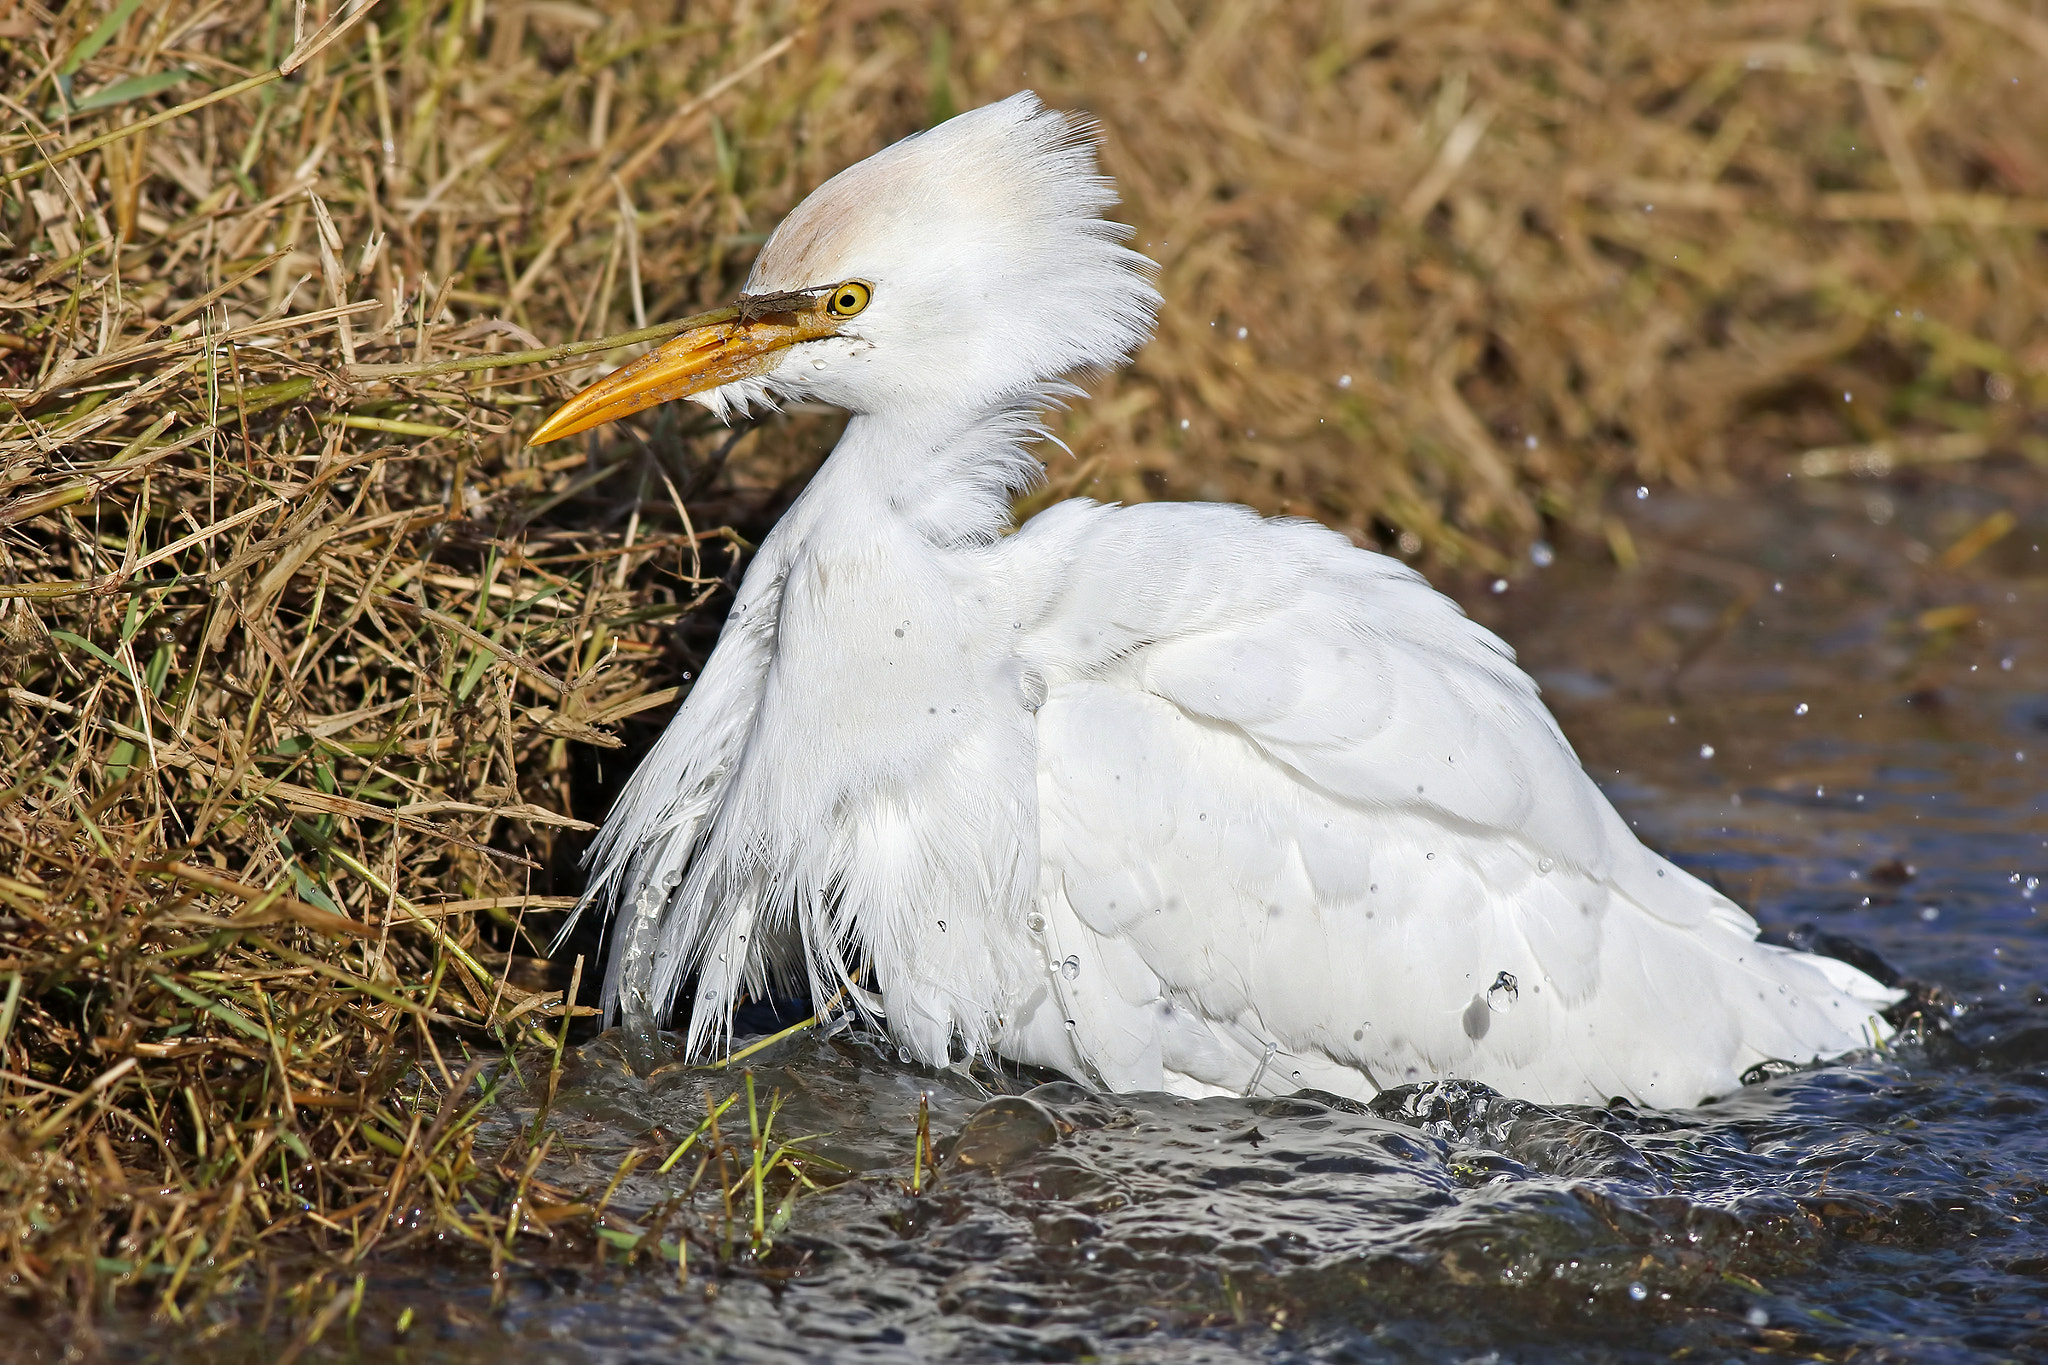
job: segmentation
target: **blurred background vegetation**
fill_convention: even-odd
[[[255,0],[0,0],[0,686],[1,1259],[11,1292],[85,1312],[101,1290],[140,1293],[173,1317],[290,1251],[309,1332],[344,1310],[350,1266],[425,1236],[512,1256],[592,1215],[574,1192],[535,1188],[533,1145],[476,1151],[465,1053],[527,1048],[545,1076],[574,968],[541,960],[576,882],[579,840],[707,651],[746,552],[831,446],[837,418],[799,410],[729,435],[691,412],[657,411],[566,451],[521,440],[550,405],[630,350],[493,362],[665,321],[727,300],[778,217],[829,174],[901,136],[1022,87],[1096,116],[1138,245],[1163,268],[1160,337],[1058,421],[1046,496],[1225,498],[1308,517],[1447,572],[1512,573],[1559,538],[1589,539],[1625,569],[1638,552],[1607,498],[1615,485],[1755,486],[1981,460],[2048,469],[2048,14],[2042,0],[1549,0],[1176,0],[985,3],[392,0],[352,7]]]

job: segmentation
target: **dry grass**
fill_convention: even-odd
[[[601,751],[659,716],[707,647],[721,584],[830,439],[829,417],[801,413],[733,439],[666,411],[565,454],[528,450],[519,434],[593,367],[586,351],[510,367],[505,354],[604,336],[720,303],[776,217],[826,174],[907,131],[1023,84],[1099,114],[1140,241],[1164,266],[1161,339],[1063,422],[1079,463],[1053,458],[1055,492],[1231,497],[1315,516],[1437,562],[1495,566],[1550,522],[1595,529],[1611,481],[1749,477],[1805,451],[1809,471],[2007,451],[2048,461],[2048,19],[2039,0],[1718,5],[1102,3],[948,5],[387,0],[322,48],[328,9],[236,0],[77,1],[59,14],[24,0],[0,14],[4,268],[0,289],[0,990],[0,1270],[16,1293],[80,1310],[126,1288],[172,1316],[293,1256],[309,1327],[342,1311],[351,1267],[420,1236],[454,1236],[502,1258],[547,1232],[527,1198],[539,1146],[479,1152],[463,1053],[559,1043],[565,980],[536,961],[574,881],[575,832],[602,814]]]

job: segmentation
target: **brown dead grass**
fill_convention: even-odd
[[[265,75],[319,44],[328,9],[236,0],[79,1],[58,12],[21,0],[0,16],[7,115],[0,208],[0,687],[0,1270],[16,1293],[81,1310],[123,1289],[173,1317],[295,1255],[308,1331],[335,1318],[354,1265],[424,1235],[521,1256],[561,1220],[534,1210],[533,1146],[478,1152],[463,1053],[558,1043],[567,981],[536,960],[573,884],[574,834],[602,815],[601,750],[661,714],[709,644],[722,583],[831,438],[830,417],[798,413],[730,440],[687,413],[661,412],[561,455],[522,444],[539,413],[596,370],[588,348],[513,367],[501,358],[665,321],[726,299],[775,218],[830,172],[908,131],[1022,85],[1097,114],[1141,244],[1164,268],[1161,338],[1061,423],[1078,462],[1051,458],[1055,494],[1225,497],[1318,517],[1408,554],[1491,569],[1557,526],[1597,530],[1608,484],[1852,472],[1913,460],[2048,452],[2048,15],[2039,0],[1494,3],[829,4],[387,0],[283,79]],[[145,127],[144,121],[241,81],[243,91]]]

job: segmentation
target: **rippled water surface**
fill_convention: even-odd
[[[1819,1359],[1982,1360],[2048,1358],[2048,953],[2038,912],[2048,894],[2048,574],[2048,524],[2034,475],[1976,471],[1971,481],[1795,486],[1771,500],[1627,499],[1610,536],[1637,568],[1574,561],[1464,588],[1471,609],[1518,645],[1592,769],[1644,836],[1802,942],[1841,936],[1940,992],[1944,1029],[1886,1055],[1771,1079],[1693,1111],[1545,1110],[1454,1084],[1392,1091],[1364,1109],[1315,1096],[1249,1101],[1096,1094],[1039,1076],[928,1074],[853,1037],[801,1037],[756,1055],[756,1093],[785,1097],[775,1128],[854,1174],[795,1200],[771,1253],[718,1264],[716,1236],[693,1243],[691,1270],[594,1254],[493,1279],[477,1257],[389,1268],[390,1289],[417,1311],[403,1345],[375,1312],[313,1352],[473,1360],[1450,1360],[1725,1359],[1760,1352]],[[675,1068],[636,1079],[607,1037],[581,1048],[563,1078],[545,1180],[595,1197],[636,1147],[652,1154],[612,1195],[623,1228],[649,1225],[695,1167],[653,1170],[736,1078]],[[921,1100],[942,1161],[910,1191]],[[2004,508],[2019,524],[1972,556],[1967,536]],[[717,1198],[699,1196],[696,1228],[718,1224]],[[723,1121],[745,1133],[744,1100]]]

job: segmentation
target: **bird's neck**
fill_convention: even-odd
[[[1011,526],[1011,500],[1040,481],[1044,470],[1025,445],[1042,434],[1035,404],[974,414],[931,412],[853,415],[841,439],[803,496],[805,518],[821,528],[880,522],[911,530],[937,548],[988,544]]]

